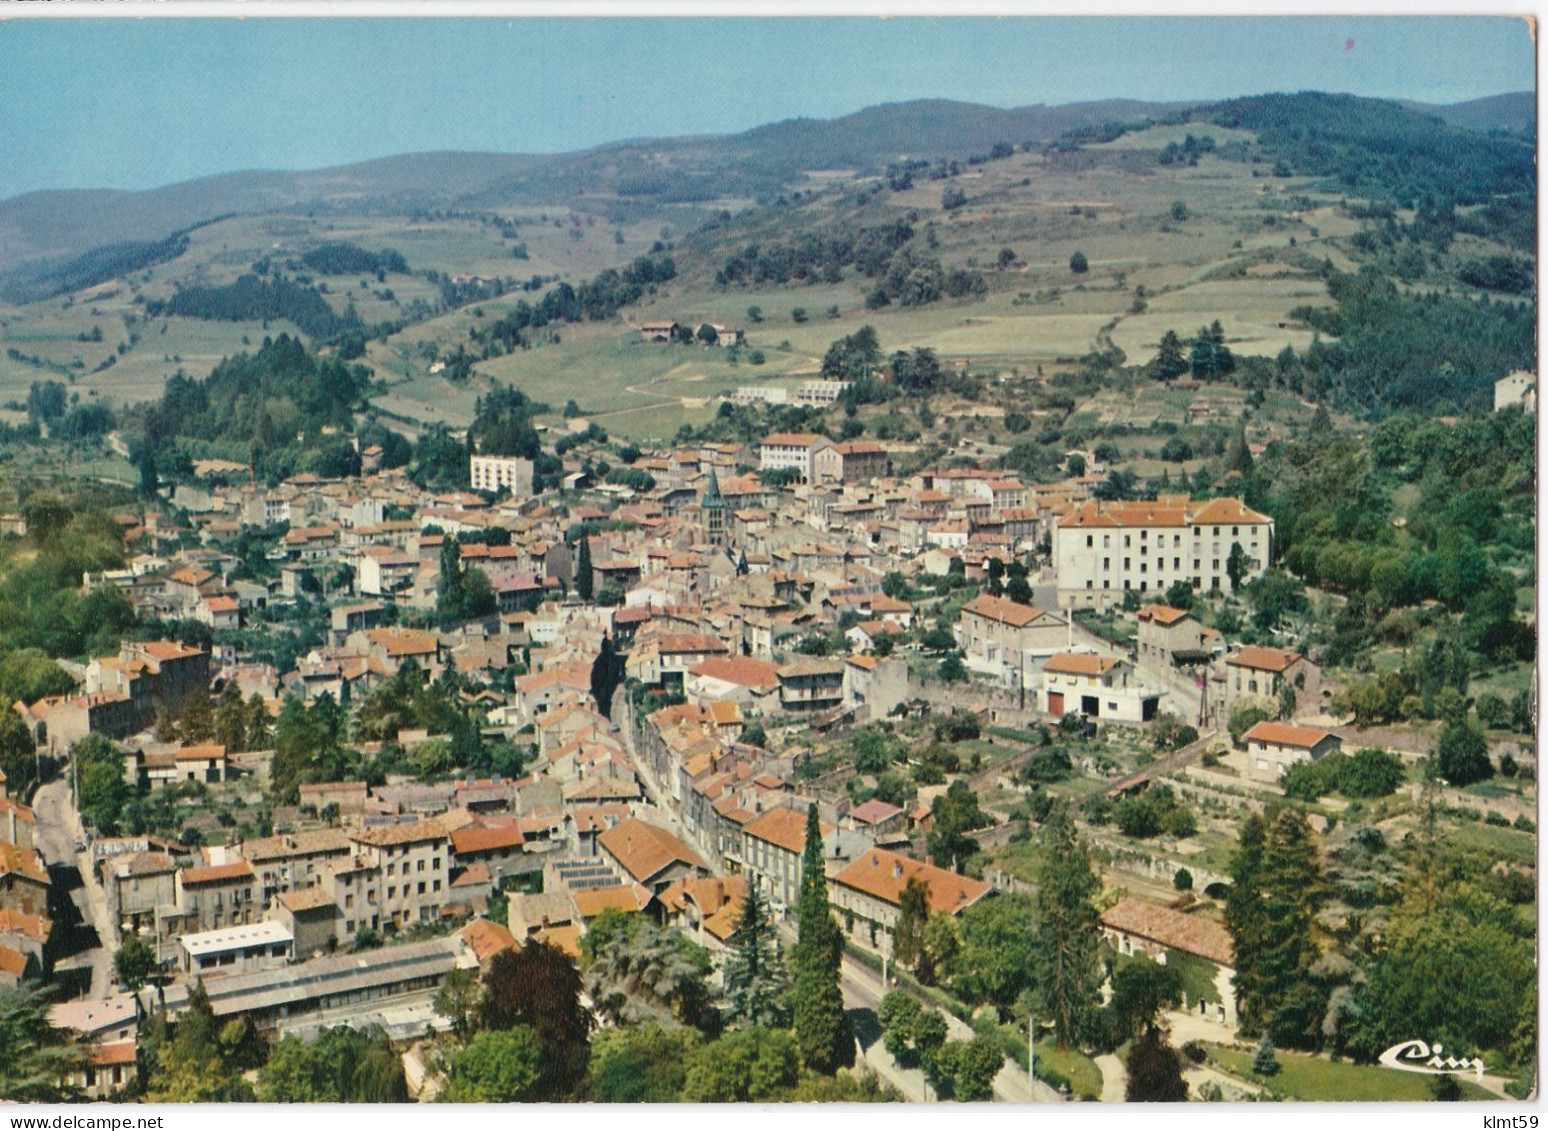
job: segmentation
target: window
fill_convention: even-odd
[[[389,863],[386,869],[386,873],[389,877],[395,875],[396,864]]]
[[[421,872],[425,871],[425,861],[422,859],[417,862],[416,871]]]
[[[437,879],[432,882],[432,892],[438,892],[441,890],[441,881]]]
[[[387,891],[387,898],[392,899],[396,898],[397,889],[396,886],[390,886]]]
[[[1213,535],[1217,537],[1221,534],[1221,527],[1215,526],[1213,529]]]
[[[1086,537],[1086,545],[1089,549],[1094,546],[1094,538],[1091,534]]]
[[[1110,569],[1110,558],[1104,556],[1102,564],[1102,568],[1106,570]]]
[[[426,889],[426,885],[424,881],[420,881],[417,885],[417,894],[421,895],[425,894]]]
[[[1124,539],[1124,544],[1125,548],[1131,547],[1131,536],[1125,534]]]
[[[1123,568],[1128,571],[1131,567],[1131,558],[1125,557],[1123,561]]]
[[[1103,539],[1103,547],[1107,549],[1110,545],[1110,536],[1104,534]]]

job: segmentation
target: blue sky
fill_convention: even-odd
[[[317,167],[421,150],[563,151],[630,137],[737,131],[793,116],[833,117],[879,103],[919,98],[953,98],[1005,107],[1121,97],[1150,100],[1212,99],[1267,91],[1317,89],[1445,103],[1534,87],[1534,56],[1525,23],[1513,18],[940,18],[752,19],[11,19],[0,24],[0,198],[44,187],[144,188],[236,169]]]

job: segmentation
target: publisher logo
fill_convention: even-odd
[[[1384,1051],[1378,1059],[1380,1064],[1397,1070],[1432,1075],[1446,1075],[1462,1070],[1471,1069],[1481,1083],[1485,1065],[1481,1058],[1462,1060],[1444,1054],[1441,1044],[1429,1045],[1424,1041],[1415,1039],[1401,1042]]]

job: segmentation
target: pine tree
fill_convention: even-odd
[[[1067,807],[1060,803],[1051,810],[1043,826],[1041,858],[1037,870],[1036,923],[1043,950],[1043,969],[1039,978],[1043,1013],[1052,1020],[1058,1047],[1067,1047],[1085,1028],[1100,999],[1097,914],[1094,900],[1100,887],[1086,846],[1080,841]]]
[[[1155,361],[1155,372],[1158,379],[1169,381],[1184,374],[1188,369],[1188,361],[1184,353],[1180,339],[1174,330],[1167,330],[1162,338]]]
[[[794,1026],[803,1064],[812,1071],[829,1075],[852,1060],[852,1049],[844,1012],[840,980],[843,939],[830,911],[817,810],[815,804],[809,808],[798,911],[798,938],[791,955],[794,978]]]
[[[1254,1074],[1266,1077],[1276,1075],[1279,1071],[1280,1067],[1275,1054],[1275,1047],[1269,1034],[1265,1031],[1258,1045],[1251,1063],[1251,1069]]]
[[[583,536],[579,541],[579,547],[575,572],[575,587],[577,595],[588,603],[592,601],[594,593],[594,580],[591,553],[589,546],[589,538]]]
[[[789,988],[789,977],[779,952],[756,876],[751,876],[738,927],[730,939],[732,948],[727,957],[723,975],[730,1016],[735,1024],[749,1026],[783,1027],[789,1022],[785,1001]]]

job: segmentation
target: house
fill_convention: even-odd
[[[885,718],[899,704],[908,699],[909,675],[906,661],[901,657],[882,658],[872,655],[852,654],[844,659],[844,705],[859,710],[863,708],[871,719]]]
[[[873,441],[853,440],[827,444],[819,448],[812,457],[813,482],[832,481],[843,483],[856,483],[885,477],[888,472],[888,457],[886,449],[880,444]]]
[[[241,859],[226,863],[180,869],[176,877],[176,905],[184,926],[196,933],[249,924],[261,915],[263,908],[258,896],[258,879],[250,862]]]
[[[802,482],[815,482],[815,457],[819,449],[831,443],[826,437],[812,433],[772,433],[764,437],[760,445],[760,470],[794,469]]]
[[[1259,721],[1243,735],[1242,742],[1247,752],[1248,776],[1259,780],[1278,781],[1292,765],[1318,760],[1341,749],[1341,738],[1335,733],[1319,729],[1278,722]]]
[[[877,798],[872,799],[850,810],[847,820],[852,828],[866,832],[878,839],[886,839],[904,831],[904,809]]]
[[[927,889],[926,914],[946,913],[954,916],[993,893],[992,885],[880,848],[872,848],[829,880],[831,902],[850,937],[862,946],[891,956],[905,886],[915,880]]]
[[[40,855],[32,848],[0,842],[0,911],[8,910],[34,916],[46,916],[49,910],[48,903],[50,883],[49,873]]]
[[[451,843],[445,827],[436,819],[402,822],[348,833],[357,853],[376,873],[379,898],[377,902],[383,927],[396,930],[440,919],[442,905],[448,901],[448,883],[451,870]]]
[[[1238,547],[1245,564],[1240,583],[1244,585],[1262,574],[1272,559],[1273,519],[1248,509],[1239,499],[1220,498],[1198,503],[1180,495],[1164,495],[1151,502],[1081,502],[1057,521],[1052,534],[1060,608],[1104,608],[1122,601],[1125,590],[1164,593],[1173,583],[1186,582],[1196,590],[1231,592],[1237,587],[1230,578],[1229,559]]]
[[[1219,634],[1203,626],[1191,612],[1161,604],[1144,606],[1137,613],[1136,651],[1139,662],[1161,667],[1207,663],[1220,639]]]
[[[797,906],[800,889],[807,823],[808,819],[804,811],[782,806],[767,810],[742,828],[742,859],[744,870],[749,877],[756,877],[769,904],[779,913]],[[825,836],[833,831],[834,825],[819,822],[820,833]]]
[[[679,324],[674,321],[654,321],[641,324],[639,330],[641,341],[648,343],[670,343],[679,330]]]
[[[1494,388],[1493,411],[1498,412],[1505,408],[1519,404],[1526,413],[1535,413],[1535,390],[1536,378],[1535,373],[1524,371],[1515,371],[1496,381]]]
[[[279,893],[269,911],[269,918],[286,929],[293,938],[293,955],[303,960],[312,956],[332,952],[339,943],[348,941],[343,931],[343,917],[340,909],[327,890],[320,885]]]
[[[1048,714],[1062,717],[1067,713],[1078,713],[1090,718],[1132,723],[1149,722],[1154,716],[1163,693],[1148,688],[1140,682],[1128,663],[1117,658],[1089,653],[1061,652],[1050,658],[1043,667],[1040,704]]]
[[[845,663],[839,660],[814,657],[807,657],[778,668],[780,706],[783,711],[826,710],[842,705],[844,696]]]
[[[767,712],[777,710],[780,684],[777,665],[750,657],[711,655],[687,671],[683,689],[690,700],[702,704],[720,701],[730,701],[742,707]]]
[[[690,876],[709,874],[709,870],[697,854],[668,830],[630,817],[596,837],[597,846],[603,858],[610,860],[629,878],[653,892],[660,892],[673,883]]]
[[[1099,932],[1123,955],[1142,954],[1165,966],[1169,953],[1176,952],[1201,959],[1215,967],[1214,983],[1220,1003],[1183,1001],[1184,1008],[1232,1025],[1236,1019],[1234,988],[1232,982],[1234,955],[1232,940],[1227,930],[1218,922],[1127,896],[1099,916]]]
[[[1247,644],[1225,659],[1226,673],[1225,696],[1227,707],[1243,699],[1254,697],[1279,698],[1285,688],[1303,682],[1307,669],[1305,659],[1292,651]]]
[[[133,995],[125,993],[105,1000],[77,1000],[56,1003],[49,1008],[49,1023],[53,1028],[73,1031],[91,1049],[86,1064],[70,1072],[65,1082],[74,1086],[91,1100],[104,1100],[119,1094],[138,1080],[137,1053],[138,1003]]]
[[[963,607],[956,629],[957,640],[964,653],[965,663],[970,669],[993,677],[1004,686],[1011,688],[1030,686],[1029,677],[1035,677],[1037,665],[1068,645],[1070,629],[1067,619],[1033,606],[1019,604],[1002,597],[981,594]]]
[[[137,932],[147,926],[154,926],[160,911],[175,911],[177,900],[177,864],[167,852],[144,849],[103,858],[99,864],[110,918],[117,923],[121,932]]]
[[[482,865],[487,868],[493,881],[498,881],[508,875],[529,870],[522,847],[525,840],[519,821],[513,817],[489,817],[476,817],[472,823],[451,831],[450,840],[454,865],[459,869]]]

